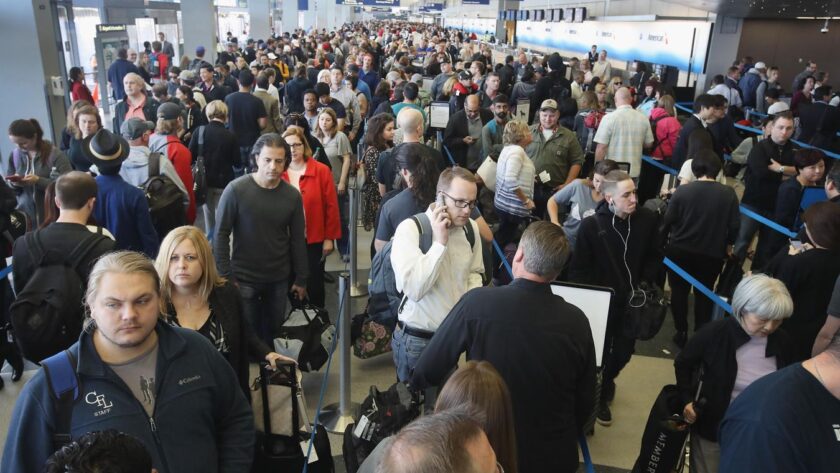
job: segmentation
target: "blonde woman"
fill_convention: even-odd
[[[525,152],[525,148],[532,142],[532,135],[526,122],[519,120],[513,120],[506,125],[503,132],[503,148],[497,161],[496,190],[494,203],[500,222],[500,226],[496,234],[497,241],[503,247],[514,239],[514,235],[520,223],[524,222],[531,213],[535,206],[533,199],[535,172],[535,165]]]
[[[271,350],[256,334],[243,314],[242,303],[238,290],[225,279],[219,276],[208,240],[198,228],[191,226],[182,226],[173,230],[164,238],[155,263],[155,268],[160,279],[161,297],[166,321],[171,325],[194,330],[206,337],[231,365],[245,394],[249,399],[249,359],[253,357],[265,360],[273,365],[279,360],[293,361]]]
[[[349,260],[347,242],[349,232],[348,227],[348,200],[346,192],[352,152],[350,141],[344,133],[338,130],[338,120],[334,111],[330,108],[324,108],[318,116],[314,134],[320,141],[331,165],[335,185],[338,193],[342,235],[338,242],[338,247],[343,259]]]

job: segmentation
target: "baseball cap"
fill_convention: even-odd
[[[267,55],[270,60],[278,59],[275,53],[271,52],[270,51]]]
[[[460,80],[470,80],[472,79],[472,75],[469,71],[465,70],[464,70],[459,73],[458,78]]]
[[[768,115],[774,115],[778,113],[791,110],[789,106],[786,102],[779,101],[769,106],[767,110]]]
[[[134,140],[139,138],[147,131],[154,131],[155,125],[153,122],[144,120],[137,118],[131,118],[122,123],[120,130],[120,135],[127,140]]]
[[[400,76],[399,72],[394,71],[390,71],[386,76],[386,80],[390,82],[393,82],[401,79],[401,74]]]
[[[541,105],[540,110],[549,109],[558,110],[558,106],[556,101],[552,99],[547,99],[543,101]]]
[[[178,77],[181,80],[195,80],[195,73],[191,70],[183,70],[185,71],[181,71]]]
[[[181,107],[171,102],[167,102],[159,105],[157,112],[157,116],[159,119],[162,118],[166,120],[171,120],[176,119],[181,116]]]
[[[767,69],[767,67],[765,63],[760,61],[753,66],[756,69]]]
[[[205,49],[204,46],[198,46],[196,49],[196,54],[198,55],[202,55],[205,53]]]

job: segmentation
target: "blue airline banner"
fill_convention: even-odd
[[[298,7],[298,11],[308,11],[309,7],[309,3],[308,0],[297,0]]]
[[[489,5],[489,0],[464,0],[461,2],[465,5]]]

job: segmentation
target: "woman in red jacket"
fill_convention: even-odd
[[[89,102],[93,106],[95,103],[90,91],[84,81],[84,73],[80,67],[72,67],[69,72],[69,78],[71,86],[71,98],[72,102],[76,102],[82,100]]]
[[[307,254],[310,272],[307,288],[310,301],[317,306],[323,307],[325,302],[324,279],[324,258],[334,250],[334,240],[342,237],[337,194],[331,170],[325,165],[311,158],[312,152],[301,130],[292,126],[282,135],[291,150],[291,157],[288,161],[282,178],[299,190],[302,196],[306,224]]]
[[[649,155],[658,162],[670,167],[671,158],[680,134],[681,126],[676,117],[675,102],[673,97],[669,95],[663,95],[658,98],[657,105],[651,110],[650,119],[654,134],[654,143]],[[645,200],[659,196],[665,172],[651,164],[643,162],[637,194],[639,203],[643,204]]]

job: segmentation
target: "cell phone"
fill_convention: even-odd
[[[442,193],[438,193],[437,195],[436,202],[436,207],[441,207],[446,208],[445,201],[444,197]]]
[[[799,240],[790,240],[790,244],[793,246],[796,251],[802,251],[803,247],[803,245],[801,241]]]

